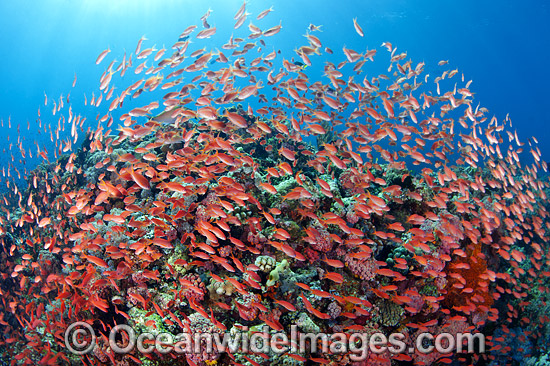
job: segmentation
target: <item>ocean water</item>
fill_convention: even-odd
[[[253,17],[246,21],[243,28],[252,21],[267,28],[282,21],[283,30],[278,36],[277,47],[286,56],[303,43],[309,24],[322,25],[322,33],[316,33],[325,45],[332,46],[340,54],[342,45],[352,49],[376,49],[380,52],[382,42],[391,42],[399,52],[406,52],[414,62],[425,62],[426,73],[431,74],[431,81],[443,71],[436,64],[441,60],[449,60],[446,70],[458,69],[467,81],[472,79],[471,89],[477,102],[489,110],[489,115],[502,120],[509,115],[522,143],[532,136],[537,137],[543,158],[550,156],[550,114],[547,107],[547,87],[550,83],[547,62],[550,52],[550,9],[545,1],[501,1],[497,4],[469,0],[454,4],[438,1],[350,1],[334,2],[321,0],[314,3],[282,0],[275,4],[265,1],[250,1],[247,10],[256,14],[273,5],[275,11],[260,22]],[[35,142],[46,147],[50,142],[49,133],[37,133],[37,108],[55,124],[50,108],[43,105],[45,92],[51,100],[70,93],[74,111],[86,111],[82,104],[84,93],[90,98],[91,91],[98,93],[99,80],[105,65],[96,66],[94,62],[98,54],[109,46],[112,51],[104,62],[116,59],[120,62],[125,51],[129,54],[133,52],[140,37],[144,35],[149,39],[143,46],[169,47],[189,24],[201,24],[199,19],[210,7],[213,11],[208,21],[221,30],[207,43],[218,46],[226,42],[231,33],[234,12],[242,3],[238,1],[114,1],[84,1],[2,2],[0,6],[3,28],[0,37],[4,50],[1,62],[0,118],[4,121],[3,136],[10,136],[0,141],[0,148],[8,152],[2,159],[4,164],[11,163],[23,172],[17,145],[17,126],[20,125],[21,137],[28,149]],[[364,39],[355,35],[352,22],[355,17],[365,31]],[[313,66],[319,73],[322,69],[322,58],[316,58]],[[37,162],[27,156],[28,167],[34,167]],[[70,88],[76,72],[77,78],[76,88]],[[86,116],[91,123],[95,116]],[[13,128],[7,128],[8,118]],[[133,74],[125,78],[132,81]],[[380,71],[373,68],[373,75]]]
[[[5,194],[0,217],[0,295],[10,300],[0,305],[0,360],[32,364],[79,363],[65,353],[59,335],[71,321],[89,321],[96,332],[126,321],[143,331],[170,310],[161,329],[180,330],[173,322],[186,321],[193,327],[220,320],[225,326],[269,324],[274,330],[296,323],[304,330],[340,331],[346,329],[401,331],[412,337],[425,328],[432,332],[482,330],[495,338],[484,364],[544,360],[550,329],[543,326],[550,299],[550,267],[544,257],[549,248],[549,186],[543,168],[550,154],[550,117],[547,110],[548,60],[550,53],[550,11],[546,3],[407,1],[247,1],[245,10],[251,13],[240,29],[234,29],[234,16],[242,1],[89,1],[0,2],[2,56],[0,193]],[[188,55],[202,46],[212,57],[193,82],[186,72],[182,84],[195,85],[187,112],[203,116],[181,124],[160,123],[141,145],[129,138],[113,148],[107,138],[83,144],[92,152],[78,152],[88,132],[112,130],[111,136],[132,133],[121,121],[129,111],[139,123],[146,122],[138,108],[160,101],[152,116],[161,112],[164,89],[147,91],[135,98],[127,96],[121,107],[109,112],[112,99],[92,108],[91,101],[107,94],[98,88],[110,62],[117,66],[132,55],[133,64],[122,77],[117,70],[109,86],[116,98],[128,85],[153,76],[133,72],[143,61],[148,69],[157,50],[166,48],[166,58],[179,35],[190,25],[196,25],[183,66],[203,57]],[[274,55],[273,75],[280,73],[282,57],[299,66],[311,83],[321,80],[328,86],[321,92],[301,89],[294,80],[269,85],[259,70],[234,81],[236,89],[256,84],[276,108],[264,119],[244,116],[265,106],[256,96],[242,99],[243,108],[230,115],[220,103],[216,122],[204,116],[211,111],[195,105],[213,73],[226,66],[217,54],[232,36],[255,44],[243,58],[248,63]],[[331,97],[344,101],[367,95],[355,90],[333,91],[334,83],[368,85],[368,80],[385,91],[402,82],[396,60],[389,69],[391,55],[400,55],[422,74],[406,82],[423,84],[412,92],[421,104],[440,92],[433,80],[452,71],[453,76],[440,81],[442,94],[458,87],[457,100],[466,83],[474,97],[473,114],[481,108],[495,130],[460,128],[471,121],[462,106],[442,117],[437,108],[457,101],[440,99],[429,122],[419,122],[400,94],[392,97],[404,105],[382,103],[388,94],[360,105],[369,117],[356,118],[354,107],[330,105]],[[375,52],[374,61],[366,60],[359,75],[342,63],[344,75],[329,80],[325,75],[338,73],[325,65],[344,61],[344,51]],[[441,353],[428,356],[412,352],[397,363],[420,362],[468,363],[480,360],[476,356],[448,359]],[[307,35],[316,36],[323,44],[307,66],[295,50],[308,45]],[[228,364],[229,355],[185,355],[199,364]],[[367,121],[368,127],[340,124],[331,131],[322,113],[341,114],[331,120]],[[108,351],[105,340],[100,340],[89,364],[106,363]],[[282,25],[280,33],[247,40],[252,24],[265,30]],[[297,127],[277,120],[278,113],[287,113],[293,118],[316,117]],[[317,352],[304,352],[283,362],[319,362]],[[304,113],[287,82],[315,105]],[[218,29],[213,36],[197,40],[196,34],[206,29],[200,19],[209,10],[208,29]],[[64,153],[60,166],[42,166],[33,182],[31,172],[45,157],[52,163]],[[497,144],[474,148],[465,132]],[[141,51],[153,47],[152,55],[139,60],[134,53],[141,38]],[[445,151],[446,137],[455,131],[456,150]],[[221,277],[229,289],[222,296],[213,289]],[[174,295],[171,287],[186,290],[189,282],[199,290]],[[153,143],[186,129],[174,142]],[[71,152],[80,171],[72,171],[66,159]],[[132,364],[131,356],[110,354],[119,361]],[[395,124],[379,127],[379,113]],[[389,355],[369,360],[389,366]],[[255,16],[272,6],[274,10],[259,21]],[[95,60],[104,49],[109,51],[98,66]],[[428,141],[427,149],[416,131],[416,126]],[[431,112],[416,111],[418,116],[429,118]],[[204,316],[191,299],[205,307]],[[164,77],[176,69],[164,68]],[[501,150],[509,155],[498,161]]]

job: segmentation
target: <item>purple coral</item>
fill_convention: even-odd
[[[189,286],[183,290],[182,294],[189,300],[193,300],[194,301],[199,302],[203,300],[206,292],[206,287],[198,275],[193,273],[189,273],[183,276],[183,280],[189,281]]]
[[[352,257],[347,253],[344,258],[345,263],[353,274],[354,274],[363,280],[372,280],[376,276],[376,272],[379,267],[375,260],[371,257],[358,259]]]
[[[220,355],[216,347],[209,347],[208,341],[204,335],[209,335],[214,336],[216,333],[221,335],[222,331],[217,327],[207,318],[206,318],[199,313],[193,313],[183,322],[187,325],[185,333],[187,333],[191,338],[193,346],[192,352],[188,353],[185,353],[187,360],[192,362],[197,365],[215,364]],[[195,344],[195,340],[199,340],[200,346]]]

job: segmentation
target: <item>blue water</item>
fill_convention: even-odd
[[[475,99],[501,120],[509,113],[521,141],[526,142],[528,137],[535,135],[544,159],[550,158],[550,118],[547,106],[547,87],[550,83],[547,62],[550,55],[550,28],[548,3],[541,1],[518,2],[514,1],[486,2],[471,0],[457,2],[427,1],[305,1],[285,0],[274,3],[275,11],[259,22],[255,16],[275,2],[251,0],[247,7],[252,22],[266,30],[282,21],[283,29],[275,42],[286,57],[296,56],[292,50],[307,43],[303,37],[309,24],[322,25],[323,33],[315,33],[326,46],[332,47],[339,61],[343,60],[342,45],[363,52],[365,48],[377,48],[380,54],[386,51],[380,47],[382,42],[391,42],[400,52],[407,51],[414,64],[424,61],[431,80],[445,69],[460,69],[466,80],[474,80],[470,88],[475,94]],[[17,147],[19,125],[24,147],[36,157],[35,140],[52,154],[49,131],[38,130],[37,109],[41,109],[43,126],[51,123],[54,131],[60,114],[52,116],[52,99],[66,98],[69,91],[73,111],[86,116],[92,127],[96,126],[97,110],[83,107],[83,94],[90,100],[92,91],[99,95],[99,79],[105,68],[114,59],[121,61],[124,53],[133,53],[140,37],[144,35],[149,39],[141,48],[171,46],[190,23],[200,25],[200,18],[210,7],[213,11],[207,22],[218,28],[217,34],[202,45],[219,47],[227,41],[233,30],[234,14],[243,1],[148,1],[128,0],[48,1],[27,1],[0,1],[1,24],[0,41],[3,48],[1,63],[0,116],[4,123],[0,148],[8,153],[2,155],[2,166],[12,162],[24,174],[23,160]],[[108,46],[112,51],[99,67],[94,64],[97,55]],[[352,20],[356,16],[365,33],[365,38],[358,37],[354,30]],[[321,72],[324,58],[313,58],[312,72]],[[240,35],[248,35],[248,19],[239,31]],[[31,168],[39,161],[26,157],[27,168]],[[439,60],[449,60],[449,65],[443,68],[436,66]],[[370,78],[381,71],[374,67],[370,76],[368,66],[365,70]],[[71,88],[75,72],[77,76],[76,88]],[[51,101],[44,107],[44,92]],[[139,79],[129,71],[128,80]],[[7,127],[10,117],[12,128]]]

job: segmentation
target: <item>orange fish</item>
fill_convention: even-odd
[[[343,276],[341,274],[333,272],[327,272],[324,274],[324,278],[330,279],[332,281],[339,284],[343,282],[344,280]]]

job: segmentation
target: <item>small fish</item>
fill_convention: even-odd
[[[344,280],[343,276],[341,274],[334,272],[327,272],[324,274],[324,278],[329,279],[334,282],[338,284],[342,283]]]
[[[197,34],[196,38],[200,39],[204,39],[209,38],[216,33],[216,27],[212,27],[212,28],[205,29],[201,31]]]
[[[270,8],[263,11],[258,14],[257,19],[260,20],[264,18],[266,16],[271,12],[274,10],[272,5]]]
[[[308,27],[309,30],[313,32],[314,31],[321,31],[321,27],[322,27],[321,25],[317,26],[310,23]]]
[[[101,52],[98,56],[96,60],[96,65],[98,65],[106,56],[111,51],[109,48]],[[44,103],[47,104],[47,101]]]
[[[291,311],[296,311],[296,307],[290,303],[286,301],[280,300],[275,300],[276,303],[282,306],[288,310]]]
[[[89,261],[100,267],[104,268],[108,268],[109,267],[106,262],[102,259],[91,255],[88,255],[84,257]]]
[[[357,20],[357,18],[354,18],[353,20],[353,24],[356,31],[362,38],[364,35],[362,28],[358,25]]]
[[[324,261],[330,266],[336,268],[344,268],[344,264],[341,261],[333,259],[329,259],[325,258],[323,261]]]

